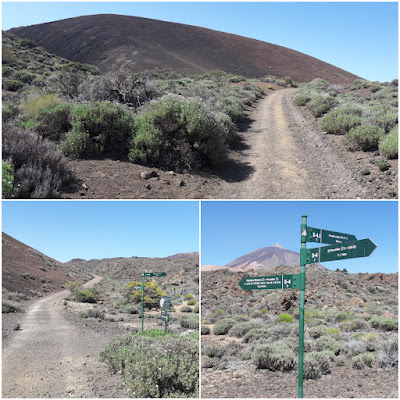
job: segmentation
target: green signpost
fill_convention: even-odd
[[[161,296],[160,300],[161,318],[165,323],[165,334],[167,331],[167,326],[169,318],[169,314],[168,314],[171,308],[171,297],[167,296]]]
[[[134,287],[135,291],[136,290],[142,289],[142,316],[141,314],[142,320],[142,325],[141,330],[143,333],[144,325],[144,295],[145,281],[145,277],[153,277],[166,276],[166,273],[164,272],[154,272],[156,273],[149,272],[151,273],[145,272],[143,269],[142,282],[142,287]]]
[[[240,287],[244,290],[271,289],[287,289],[291,288],[294,289],[298,288],[300,278],[299,274],[295,274],[291,275],[279,275],[263,277],[243,277],[239,283]]]
[[[299,356],[298,379],[298,397],[303,398],[303,368],[304,346],[304,311],[306,274],[305,265],[314,263],[369,256],[377,246],[369,239],[356,240],[355,235],[307,227],[307,216],[303,214],[301,225],[300,273],[301,274],[283,275],[278,275],[263,277],[245,277],[240,280],[239,285],[244,290],[275,289],[300,289],[299,330]],[[306,242],[310,242],[323,243],[332,245],[311,249],[306,249]]]

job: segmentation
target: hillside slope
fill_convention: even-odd
[[[28,296],[40,296],[46,293],[57,291],[67,282],[71,280],[78,279],[85,281],[92,276],[90,271],[84,271],[79,267],[63,264],[28,246],[3,232],[2,235],[2,289],[7,291],[23,293]]]
[[[71,60],[96,65],[102,72],[115,70],[118,66],[128,62],[132,70],[137,71],[160,69],[169,69],[188,74],[204,73],[216,69],[249,77],[260,77],[264,75],[289,76],[298,81],[308,82],[315,78],[322,78],[334,83],[352,83],[357,76],[317,59],[291,49],[257,40],[194,26],[180,24],[130,16],[106,14],[76,17],[54,22],[10,29],[13,34],[33,40],[48,51]]]

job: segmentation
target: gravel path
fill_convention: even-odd
[[[376,166],[370,166],[373,155],[360,152],[353,153],[346,150],[340,142],[341,138],[322,133],[317,121],[304,110],[294,105],[292,99],[295,93],[294,89],[287,89],[277,91],[260,100],[257,107],[251,114],[252,123],[244,133],[242,149],[234,152],[233,157],[237,165],[241,165],[252,171],[244,180],[235,181],[233,177],[237,170],[227,171],[227,176],[232,175],[218,190],[218,197],[238,199],[308,199],[326,199],[389,198],[397,195],[396,178],[388,178],[386,173],[380,172]],[[366,168],[375,170],[364,178],[361,171]]]
[[[20,329],[8,340],[2,354],[3,370],[3,380],[2,391],[3,397],[12,398],[109,397],[124,397],[125,393],[122,382],[119,377],[110,375],[107,371],[106,364],[99,362],[99,352],[105,348],[112,338],[112,334],[94,331],[89,328],[83,328],[72,324],[62,316],[60,301],[70,292],[65,290],[42,298],[33,302],[26,312],[20,325]],[[92,286],[102,278],[96,277],[84,286]]]

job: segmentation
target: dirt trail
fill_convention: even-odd
[[[99,352],[104,349],[111,339],[108,335],[86,329],[82,330],[66,321],[59,309],[61,301],[69,292],[65,290],[36,300],[27,310],[20,327],[3,351],[2,357],[3,369],[2,391],[3,397],[19,398],[60,397],[114,397],[115,393],[113,379],[107,372],[105,364],[100,362],[98,358]],[[100,281],[101,277],[97,276],[83,286],[89,287]]]
[[[235,164],[252,171],[245,179],[234,181],[233,176],[239,172],[234,168],[226,173],[232,176],[219,190],[219,197],[228,198],[300,199],[305,198],[373,198],[373,193],[362,182],[357,174],[360,168],[353,159],[352,154],[346,150],[330,135],[321,134],[321,130],[314,121],[305,117],[298,107],[294,106],[292,99],[295,91],[290,89],[276,91],[259,101],[257,108],[251,115],[252,122],[248,129],[242,133],[243,139],[242,149],[234,153]]]

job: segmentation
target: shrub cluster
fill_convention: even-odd
[[[130,143],[129,160],[133,162],[139,162],[161,167],[165,167],[197,169],[205,164],[214,166],[221,165],[227,158],[227,145],[230,139],[229,119],[223,118],[223,115],[210,112],[199,100],[191,99],[187,100],[180,96],[169,95],[148,105],[136,119],[135,124],[135,132]]]
[[[142,335],[129,335],[118,337],[112,341],[106,349],[100,353],[100,359],[108,364],[110,370],[114,373],[120,372],[130,392],[130,396],[139,398],[160,397],[196,397],[198,393],[198,377],[199,373],[198,366],[198,343],[194,340],[173,334],[165,335],[151,333]]]
[[[71,176],[63,156],[54,143],[42,138],[31,132],[26,132],[8,123],[3,125],[2,137],[3,141],[3,160],[7,160],[14,168],[14,178],[13,187],[18,190],[17,197],[28,198],[42,198],[57,197],[57,192],[62,186],[67,184],[70,180]]]
[[[252,358],[257,368],[262,369],[268,369],[272,371],[288,371],[293,370],[297,363],[297,358],[293,351],[286,344],[281,342],[281,343],[272,344],[268,344],[258,345],[254,347],[252,354]]]

